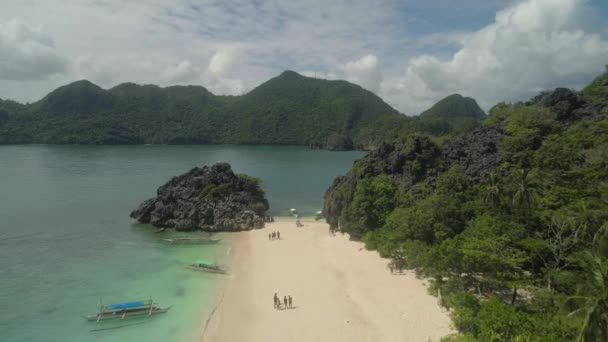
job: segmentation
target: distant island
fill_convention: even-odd
[[[86,80],[78,81],[56,89],[39,101],[26,105],[8,100],[0,100],[0,144],[24,144],[35,143],[58,144],[263,144],[302,145],[320,149],[343,150],[359,149],[368,150],[375,148],[382,142],[415,132],[437,135],[455,135],[476,127],[485,115],[474,100],[457,94],[449,96],[419,116],[411,118],[400,113],[371,92],[349,82],[317,79],[303,76],[293,71],[285,71],[242,96],[217,96],[200,86],[174,86],[163,88],[153,85],[122,84],[106,90]]]
[[[269,208],[268,202],[257,178],[241,174],[234,174],[229,163],[218,163],[211,166],[196,167],[184,174],[174,177],[165,184],[158,188],[156,197],[144,201],[130,216],[140,222],[163,228],[173,228],[179,231],[201,230],[206,231],[237,231],[264,227],[264,214]]]

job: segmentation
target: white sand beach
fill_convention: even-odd
[[[392,276],[386,266],[388,260],[380,258],[377,253],[365,250],[362,243],[349,241],[347,235],[330,235],[327,223],[303,220],[304,227],[296,228],[294,219],[282,218],[262,229],[231,235],[230,263],[231,273],[227,277],[224,291],[212,316],[201,328],[199,341],[209,342],[262,341],[303,341],[307,342],[342,341],[435,341],[453,332],[448,314],[437,305],[437,299],[427,293],[425,281],[416,278],[413,272]],[[292,295],[294,309],[277,310],[273,308],[273,296],[276,291],[280,297]],[[273,231],[280,231],[281,240],[268,241],[268,235]]]

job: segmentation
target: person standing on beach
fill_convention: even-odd
[[[274,308],[277,309],[279,307],[280,301],[276,292],[275,293],[273,298],[274,300]]]
[[[289,308],[292,308],[292,298],[290,294],[288,297],[288,300]]]
[[[274,240],[276,235],[274,234],[276,234],[273,230],[272,235],[272,239]]]
[[[280,232],[277,232],[277,239],[281,240],[280,239]]]
[[[288,300],[286,296],[285,295],[283,300],[285,308],[289,307],[288,306]]]

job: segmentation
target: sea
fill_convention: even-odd
[[[322,208],[323,195],[335,177],[348,171],[361,152],[334,152],[293,146],[169,145],[109,146],[45,145],[0,146],[0,342],[62,341],[195,341],[214,306],[223,281],[222,276],[189,270],[183,266],[199,258],[222,262],[231,248],[224,238],[218,245],[174,245],[162,240],[163,235],[154,233],[155,227],[136,223],[128,214],[146,199],[154,196],[157,188],[173,176],[181,174],[196,166],[210,165],[217,162],[229,162],[236,173],[244,173],[261,178],[274,216],[288,216],[290,208],[295,208],[304,216],[310,216]],[[95,313],[102,304],[151,299],[163,306],[172,306],[167,314],[154,315],[149,318],[97,323],[84,320],[81,316]]]

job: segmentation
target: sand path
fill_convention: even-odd
[[[296,228],[293,220],[281,219],[261,230],[239,233],[231,236],[231,273],[228,277],[223,295],[216,310],[201,333],[201,341],[233,342],[238,341],[304,341],[308,342],[339,341],[436,341],[451,332],[449,315],[438,307],[436,298],[428,295],[423,280],[417,279],[411,271],[403,275],[391,275],[386,266],[387,260],[380,258],[376,252],[366,251],[361,243],[349,241],[346,235],[331,236],[325,222],[303,221],[305,228]],[[277,310],[273,308],[273,296],[276,291],[281,299],[286,295],[292,295],[295,309]],[[268,241],[268,232],[280,231],[282,240]]]

